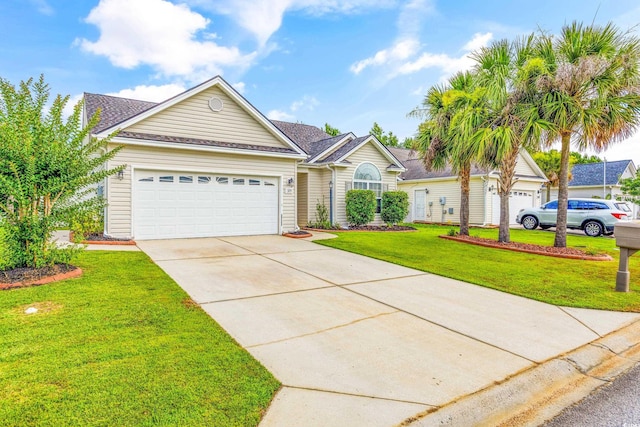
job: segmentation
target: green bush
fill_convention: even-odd
[[[357,226],[364,225],[374,220],[376,208],[376,196],[374,192],[370,190],[349,190],[346,194],[346,208],[347,220],[350,225]]]
[[[82,209],[74,214],[70,221],[70,228],[73,233],[73,238],[74,242],[79,242],[85,240],[86,237],[92,234],[101,234],[104,230],[104,226],[103,209]]]
[[[404,220],[408,214],[409,209],[408,194],[403,191],[390,191],[383,193],[382,198],[381,217],[384,222],[389,225],[394,225]]]
[[[331,229],[332,227],[329,218],[329,212],[324,202],[324,195],[321,203],[320,200],[317,200],[316,207],[316,221],[308,224],[311,228],[324,229]]]

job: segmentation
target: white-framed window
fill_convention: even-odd
[[[377,202],[376,213],[380,213],[381,209],[381,201],[383,189],[382,177],[378,168],[373,163],[363,163],[359,165],[354,174],[353,183],[353,189],[373,190],[376,195]]]

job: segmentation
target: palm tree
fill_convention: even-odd
[[[575,22],[562,28],[559,38],[544,34],[538,36],[537,57],[530,59],[524,68],[526,72],[526,84],[537,93],[530,110],[537,120],[546,121],[550,126],[542,134],[542,142],[549,145],[559,140],[561,144],[561,160],[558,181],[558,214],[554,247],[566,247],[566,229],[570,149],[573,142],[581,151],[588,148],[598,151],[605,149],[610,143],[626,139],[632,135],[640,121],[640,42],[638,38],[622,32],[611,23],[603,27],[593,25],[587,26]]]
[[[515,41],[501,40],[474,53],[473,58],[476,62],[475,70],[477,77],[477,84],[485,88],[486,100],[485,122],[479,127],[472,140],[475,145],[475,152],[487,159],[491,159],[494,167],[499,168],[498,191],[500,202],[500,211],[499,242],[510,242],[510,223],[509,200],[511,191],[516,180],[515,169],[520,150],[537,145],[541,131],[546,127],[545,123],[532,117],[527,107],[530,96],[526,86],[520,84],[518,79],[522,73],[521,67],[532,57],[535,38],[533,34]]]
[[[458,73],[450,78],[447,85],[437,85],[430,88],[423,102],[423,108],[414,109],[409,115],[423,117],[427,119],[420,125],[414,148],[420,155],[427,170],[441,170],[449,165],[453,172],[457,174],[460,181],[461,190],[460,213],[460,235],[469,235],[469,202],[471,165],[478,156],[469,142],[475,128],[465,127],[468,123],[460,120],[461,112],[477,102],[481,97],[474,85],[473,76],[470,72]]]

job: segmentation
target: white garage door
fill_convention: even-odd
[[[509,200],[509,220],[510,224],[517,224],[515,220],[517,214],[520,209],[529,208],[533,206],[534,195],[533,191],[513,190],[510,195]],[[492,220],[492,224],[499,225],[500,221],[500,199],[498,194],[493,194]]]
[[[134,180],[133,207],[134,235],[136,239],[153,239],[264,234],[277,234],[279,213],[278,204],[278,182],[276,178],[245,176],[140,170],[135,172]]]

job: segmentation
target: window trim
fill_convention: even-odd
[[[381,214],[381,206],[382,194],[384,191],[384,187],[383,176],[380,170],[374,163],[370,162],[361,162],[355,169],[352,178],[352,189],[364,189],[373,191],[376,195],[376,214]],[[365,180],[356,178],[358,171],[363,165],[370,165],[374,167],[380,177],[380,180]],[[365,184],[367,188],[357,188],[355,183],[361,184]],[[372,184],[378,184],[380,188],[376,189],[370,188]]]

